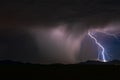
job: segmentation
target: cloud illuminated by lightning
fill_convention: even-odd
[[[77,36],[73,36],[76,34],[72,33],[74,34],[71,33],[71,34],[67,32],[66,28],[67,27],[63,25],[61,26],[57,26],[59,27],[49,29],[35,28],[29,29],[30,34],[33,36],[38,44],[38,48],[39,46],[41,49],[43,43],[43,46],[45,46],[45,49],[48,50],[48,49],[53,47],[55,48],[51,50],[47,53],[46,54],[46,55],[50,53],[51,53],[51,56],[56,56],[54,57],[52,58],[56,58],[58,59],[54,60],[54,62],[61,63],[61,62],[64,63],[62,62],[67,63],[74,63],[78,62],[76,58],[76,56],[79,51],[81,44],[82,38],[83,40],[84,35],[81,35],[81,34]]]
[[[119,30],[119,28],[108,27],[102,28],[98,27],[100,28],[93,28],[87,29],[83,32],[85,33],[81,33],[82,29],[82,26],[80,31],[79,35],[78,32],[76,37],[76,33],[72,32],[71,33],[68,29],[67,31],[67,26],[65,25],[58,25],[58,26],[51,28],[31,28],[30,27],[29,32],[33,37],[33,39],[34,37],[36,41],[39,48],[40,47],[45,46],[46,51],[47,50],[50,48],[51,48],[53,49],[48,52],[47,54],[46,52],[46,55],[50,53],[51,53],[51,56],[53,56],[53,59],[55,55],[56,60],[53,60],[58,63],[59,63],[63,62],[68,64],[69,63],[75,63],[79,61],[76,58],[76,54],[80,52],[82,45],[81,46],[82,41],[86,35],[89,35],[95,42],[98,46],[100,50],[100,53],[98,55],[98,59],[103,62],[107,62],[109,57],[103,45],[98,42],[97,37],[94,36],[98,35],[95,33],[102,33],[106,35],[107,36],[111,36],[115,38],[117,38],[116,34],[118,34],[118,30],[117,32],[116,29]],[[52,48],[53,46],[55,48]]]

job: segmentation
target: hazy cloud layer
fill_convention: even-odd
[[[114,1],[110,0],[78,0],[70,1],[72,0],[65,1],[61,0],[57,1],[49,0],[42,0],[44,1],[38,0],[25,0],[9,1],[5,0],[7,1],[1,1],[0,10],[1,11],[0,16],[0,28],[3,33],[0,34],[7,34],[6,37],[9,37],[8,40],[11,40],[11,36],[13,36],[13,34],[11,35],[7,35],[12,32],[20,37],[19,32],[22,36],[21,38],[19,37],[18,41],[19,43],[19,39],[24,39],[22,47],[26,43],[27,47],[23,48],[23,49],[27,48],[28,52],[25,52],[27,50],[22,50],[24,51],[22,52],[18,53],[20,58],[15,58],[19,56],[16,55],[17,52],[11,52],[12,54],[8,56],[8,54],[6,54],[6,57],[8,57],[12,59],[16,59],[20,60],[23,59],[22,61],[30,61],[41,63],[57,62],[68,63],[73,63],[77,61],[76,57],[80,55],[79,50],[81,46],[81,42],[86,35],[87,31],[92,30],[103,32],[108,32],[112,33],[119,32],[120,11],[120,9],[119,2]],[[29,34],[31,38],[35,38],[32,41],[32,42],[26,42],[32,39],[28,38],[25,41],[24,37],[25,38],[21,33],[23,31],[25,36],[26,33],[28,37],[28,33]],[[37,52],[29,52],[29,50],[31,50],[32,45],[36,45]],[[14,45],[13,49],[13,51],[15,46],[19,46],[20,44],[18,45]],[[87,59],[88,59],[92,58],[88,56]],[[3,43],[7,44],[7,41]],[[90,49],[89,47],[87,48],[86,46],[86,49]],[[81,57],[85,60],[86,58]],[[5,49],[10,49],[8,48],[3,48]],[[33,44],[32,43],[34,42],[37,42]],[[9,52],[9,51],[5,53],[10,53]],[[92,48],[91,50],[88,51],[92,51]],[[89,55],[89,53],[86,54]],[[12,43],[15,44],[17,43]],[[94,57],[96,56],[91,56]],[[25,57],[24,59],[22,58]]]

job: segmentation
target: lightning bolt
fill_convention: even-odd
[[[101,53],[102,57],[102,61],[105,62],[107,62],[105,55],[105,49],[104,48],[98,41],[94,36],[94,34],[90,32],[88,32],[88,34],[95,42],[102,50]],[[98,57],[99,59],[99,56]]]

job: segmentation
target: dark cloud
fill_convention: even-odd
[[[81,22],[88,27],[84,26],[83,30],[85,28],[88,28],[91,25],[101,25],[106,24],[111,21],[118,20],[119,20],[120,14],[119,16],[120,10],[119,2],[118,1],[106,0],[90,0],[92,1],[86,0],[75,0],[73,1],[69,0],[65,1],[61,0],[57,1],[53,0],[34,0],[20,0],[22,1],[16,0],[18,1],[2,1],[1,3],[2,5],[0,6],[1,12],[1,20],[6,22],[10,24],[15,26],[16,24],[18,26],[23,25],[43,25],[47,25],[45,26],[52,25],[56,25],[63,22],[63,23],[70,24],[75,24]],[[71,26],[68,27],[71,28]]]
[[[51,62],[56,61],[61,62],[58,60],[66,60],[65,52],[64,51],[65,49],[63,44],[64,44],[68,45],[67,46],[70,51],[72,48],[72,44],[76,44],[74,40],[75,39],[71,40],[71,36],[70,38],[71,42],[69,44],[71,45],[66,44],[69,40],[65,38],[66,43],[63,43],[57,42],[56,41],[56,45],[52,43],[55,43],[51,38],[50,40],[49,30],[58,27],[59,25],[63,25],[63,27],[67,27],[67,29],[66,33],[61,34],[63,35],[67,34],[71,34],[71,32],[76,33],[77,37],[87,30],[93,28],[101,28],[106,27],[107,24],[114,22],[119,22],[120,18],[120,8],[119,1],[107,0],[75,0],[73,1],[69,0],[63,1],[65,0],[56,0],[58,1],[52,0],[11,0],[13,1],[7,0],[5,0],[0,2],[0,23],[1,21],[0,26],[1,34],[0,32],[1,40],[1,44],[5,45],[12,48],[8,48],[0,47],[3,52],[2,56],[12,59],[21,60],[31,61],[46,62]],[[28,33],[26,29],[32,28],[30,29],[35,29],[37,26],[39,30],[43,29],[45,30],[43,34],[41,32],[39,35],[37,34],[40,38],[38,43],[33,43],[37,41],[33,41],[34,35],[30,36],[29,37]],[[85,48],[88,49],[92,49],[86,46],[87,45],[90,43],[83,45],[87,47]],[[88,55],[89,57],[90,55],[91,54],[87,54],[86,59]],[[83,52],[84,54],[85,49],[84,47]],[[61,54],[61,55],[55,54],[57,53]],[[63,55],[64,53],[64,57],[62,56],[60,56]],[[12,47],[10,46],[8,45],[12,45]],[[87,53],[90,53],[88,52],[90,51],[86,52]],[[69,50],[68,52],[66,53],[70,52]],[[56,57],[58,56],[62,57]],[[93,56],[91,56],[91,57],[95,57]],[[4,30],[2,29],[5,28]],[[27,28],[25,29],[22,28]],[[75,38],[77,41],[76,37]],[[39,42],[39,47],[38,45]],[[62,48],[60,49],[57,48]],[[10,51],[10,56],[9,54]],[[58,58],[63,58],[61,59]]]
[[[25,62],[30,62],[28,61],[33,62],[41,61],[39,60],[40,56],[40,55],[38,51],[38,47],[37,47],[35,42],[31,37],[30,35],[25,32],[20,30],[21,29],[3,29],[5,30],[0,30],[0,59],[7,59],[20,61]]]

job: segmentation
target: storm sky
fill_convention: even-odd
[[[56,1],[52,0],[20,0],[14,1],[5,0],[0,2],[0,54],[0,58],[1,60],[6,59],[25,62],[36,63],[59,63],[70,64],[88,60],[95,60],[97,57],[98,52],[98,48],[96,44],[94,42],[88,35],[88,31],[94,31],[98,33],[96,35],[99,40],[105,47],[110,56],[111,59],[120,59],[120,53],[119,49],[120,45],[119,39],[120,39],[119,33],[120,29],[120,23],[119,25],[120,19],[120,6],[118,1],[108,0],[73,0],[75,1],[67,0],[69,1],[60,0]],[[107,33],[116,35],[118,39],[114,38],[115,37],[108,35],[104,35]]]

